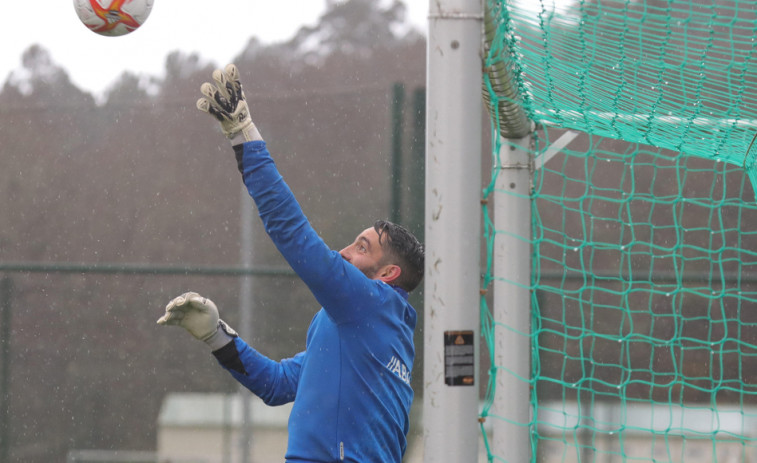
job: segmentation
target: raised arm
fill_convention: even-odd
[[[197,108],[214,116],[219,120],[223,132],[231,141],[244,182],[257,207],[266,231],[284,258],[310,289],[321,305],[337,320],[346,320],[361,316],[362,307],[354,304],[356,296],[369,294],[376,291],[377,283],[369,279],[359,270],[342,259],[339,253],[330,249],[312,228],[288,185],[284,181],[267,149],[265,142],[252,121],[237,69],[234,65],[228,65],[223,71],[217,70],[213,73],[214,83],[204,83],[201,88],[204,97],[198,100]]]

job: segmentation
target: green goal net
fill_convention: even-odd
[[[486,1],[491,31],[484,63],[487,70],[505,68],[512,78],[513,94],[504,94],[485,77],[485,98],[493,104],[494,163],[509,134],[501,123],[512,117],[501,110],[513,104],[537,127],[532,136],[531,236],[522,237],[532,250],[530,354],[529,384],[531,411],[528,427],[532,462],[757,462],[757,203],[754,193],[757,120],[757,2],[729,0],[566,1],[550,0],[498,2]],[[492,397],[502,393],[491,383],[482,413],[484,420],[509,419],[489,414]],[[493,183],[484,191],[489,203],[504,200],[510,194]],[[512,374],[506,365],[491,364],[491,376]],[[488,241],[498,233],[484,207]],[[488,461],[508,461],[508,454],[496,454],[487,446]],[[486,284],[501,279],[487,263]],[[483,320],[490,320],[490,303],[482,297]],[[493,337],[494,327],[484,324],[484,337]]]

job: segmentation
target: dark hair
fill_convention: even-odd
[[[385,220],[377,220],[374,224],[374,228],[378,234],[379,242],[385,254],[384,262],[398,265],[401,269],[401,275],[392,283],[409,292],[415,289],[423,279],[424,273],[424,261],[425,253],[423,244],[410,232],[404,227]]]

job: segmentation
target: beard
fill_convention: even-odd
[[[381,267],[380,263],[375,265],[361,266],[356,266],[364,275],[370,279],[375,279],[377,274]]]

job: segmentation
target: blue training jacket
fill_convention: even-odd
[[[407,292],[377,280],[372,280],[326,245],[312,228],[288,186],[281,177],[263,141],[256,141],[234,146],[240,171],[250,194],[255,202],[266,231],[281,253],[322,305],[309,326],[305,350],[291,358],[277,362],[265,357],[239,338],[214,353],[219,362],[241,383],[269,405],[278,405],[294,401],[288,425],[287,462],[346,462],[375,463],[400,462],[405,451],[409,422],[409,412],[413,397],[410,381],[414,357],[413,333],[416,323],[416,310],[407,302]]]

